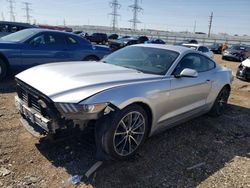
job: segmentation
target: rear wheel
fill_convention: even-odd
[[[5,62],[1,59],[0,60],[0,80],[4,79],[6,77],[7,73],[7,67]]]
[[[112,158],[121,160],[126,159],[134,155],[139,148],[144,142],[147,135],[148,129],[148,118],[146,113],[144,109],[137,105],[131,105],[120,111],[115,112],[107,118],[99,121],[101,123],[96,125],[101,127],[106,125],[106,129],[101,136],[102,144],[102,149]]]
[[[227,106],[228,99],[230,94],[230,90],[229,88],[225,86],[220,92],[217,97],[214,103],[212,108],[209,113],[211,115],[217,117],[215,116],[219,116],[222,115],[224,111]]]

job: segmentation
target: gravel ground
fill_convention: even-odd
[[[250,83],[239,80],[235,78],[233,83],[232,92],[229,101],[229,106],[224,115],[218,118],[213,118],[206,115],[190,121],[168,130],[147,140],[137,155],[132,159],[128,161],[116,162],[105,162],[87,182],[83,182],[77,187],[174,187],[250,187]],[[19,122],[19,115],[14,105],[15,88],[13,79],[0,83],[0,187],[74,187],[74,185],[65,183],[71,175],[82,174],[93,164],[95,148],[93,143],[91,130],[59,142],[40,141],[32,136],[23,128]],[[232,69],[235,73],[239,63],[221,60],[221,56],[216,54],[215,58],[219,63]]]

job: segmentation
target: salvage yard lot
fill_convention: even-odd
[[[250,83],[242,81],[235,78],[233,84],[231,95],[229,101],[229,106],[224,115],[218,118],[213,118],[206,115],[182,124],[166,131],[147,140],[137,155],[132,159],[128,161],[116,162],[105,162],[103,166],[92,176],[87,184],[82,183],[79,187],[197,187],[250,187]],[[93,143],[91,140],[91,132],[76,136],[63,141],[54,143],[47,141],[40,141],[33,137],[23,128],[19,122],[19,114],[15,107],[14,102],[15,91],[13,78],[0,84],[0,187],[64,187],[63,181],[68,179],[70,175],[83,174],[93,161],[94,149]],[[214,55],[217,62],[232,69],[235,75],[239,63],[221,60],[221,55]]]

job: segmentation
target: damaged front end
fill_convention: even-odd
[[[15,98],[15,103],[21,115],[21,122],[26,129],[33,135],[40,138],[45,137],[49,135],[54,135],[62,131],[66,132],[70,132],[69,130],[77,129],[78,130],[84,130],[85,128],[104,115],[108,114],[115,109],[109,107],[109,103],[95,104],[82,104],[60,103],[55,103],[45,95],[19,80],[17,78],[17,94],[18,94]]]

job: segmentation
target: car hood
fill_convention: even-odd
[[[243,66],[250,67],[250,58],[247,59],[242,62],[242,64]]]
[[[0,49],[14,49],[18,48],[16,49],[20,48],[21,43],[18,43],[6,41],[1,41],[0,39]]]
[[[35,89],[39,91],[48,97],[55,102],[77,103],[95,94],[108,89],[115,87],[122,86],[126,84],[131,84],[144,81],[161,78],[161,76],[154,75],[150,74],[145,74],[132,69],[128,69],[123,67],[113,65],[100,62],[68,62],[64,63],[53,63],[34,67],[18,74],[16,78],[24,82]]]

